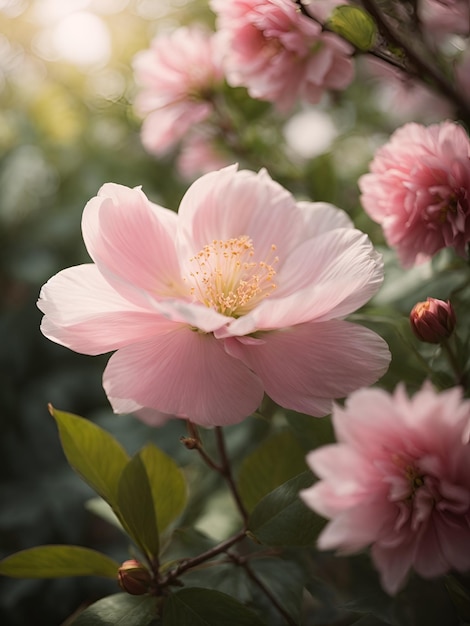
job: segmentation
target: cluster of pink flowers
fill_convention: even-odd
[[[66,269],[48,281],[40,293],[39,307],[45,314],[41,329],[48,338],[79,352],[93,355],[115,350],[104,373],[104,387],[114,409],[117,413],[150,409],[188,419],[203,425],[222,425],[240,422],[258,408],[265,392],[281,406],[319,416],[329,413],[333,398],[343,397],[361,386],[372,384],[386,371],[390,357],[386,343],[375,332],[342,319],[368,301],[383,281],[383,264],[365,234],[355,229],[345,213],[325,203],[298,202],[263,170],[257,174],[232,166],[203,176],[187,190],[177,214],[150,202],[141,190],[107,183],[85,208],[82,223],[84,240],[93,263]]]
[[[212,0],[211,5],[217,16],[217,35],[224,60],[224,66],[229,85],[246,87],[253,98],[265,100],[274,103],[279,110],[288,111],[298,99],[313,103],[318,102],[327,90],[344,90],[354,77],[354,66],[351,59],[352,47],[336,35],[322,31],[321,26],[315,21],[301,14],[292,0],[234,0],[230,2],[223,0]]]
[[[212,34],[196,26],[180,28],[170,33],[157,36],[152,42],[150,49],[140,52],[136,57],[134,63],[135,79],[140,89],[135,100],[135,108],[137,113],[144,118],[141,135],[143,144],[149,152],[159,155],[163,154],[183,138],[191,127],[206,120],[213,111],[212,96],[217,87],[223,80],[223,72],[215,48]]]
[[[310,466],[321,480],[300,494],[307,505],[331,520],[321,534],[318,542],[320,549],[337,549],[344,554],[356,552],[370,545],[372,558],[381,575],[382,585],[391,594],[396,593],[403,585],[411,568],[424,578],[440,576],[452,569],[464,571],[470,568],[470,446],[468,439],[470,420],[470,401],[462,399],[462,392],[458,387],[437,394],[430,385],[426,385],[410,399],[400,385],[392,395],[380,389],[366,389],[355,392],[348,399],[345,407],[334,406],[333,420],[338,443],[323,447],[310,453],[307,459]]]
[[[403,267],[426,261],[444,247],[453,247],[460,256],[467,256],[467,245],[470,241],[470,140],[464,129],[456,123],[447,121],[426,127],[412,122],[398,129],[391,137],[390,141],[378,150],[370,166],[370,172],[359,179],[362,205],[371,218],[381,224],[387,243],[396,249]]]

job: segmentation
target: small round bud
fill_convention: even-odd
[[[151,580],[151,574],[141,563],[134,559],[123,562],[118,571],[118,579],[120,587],[129,594],[134,595],[143,595],[149,591]]]
[[[450,301],[445,301],[433,298],[427,298],[426,302],[419,302],[413,308],[410,314],[410,319],[411,327],[414,333],[421,341],[431,343],[440,343],[451,335],[454,330],[456,323],[456,318],[455,313]]]

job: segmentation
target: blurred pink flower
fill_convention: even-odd
[[[49,339],[82,353],[97,354],[115,350],[104,373],[104,388],[116,413],[127,412],[134,407],[146,407],[208,426],[236,423],[252,413],[260,404],[265,392],[279,405],[318,416],[329,413],[334,397],[342,397],[359,387],[373,383],[386,371],[390,357],[386,343],[371,330],[341,319],[371,299],[383,280],[383,265],[366,235],[353,228],[347,214],[325,203],[296,202],[289,192],[273,181],[264,169],[257,174],[231,167],[200,177],[184,195],[178,214],[151,203],[140,190],[107,183],[85,207],[82,224],[85,243],[94,263],[63,270],[48,281],[41,291],[38,307],[45,313],[41,330]]]
[[[418,7],[418,15],[426,30],[434,36],[441,36],[447,34],[451,34],[468,35],[470,31],[470,5],[469,0],[419,0]]]
[[[437,577],[452,569],[464,571],[470,568],[470,448],[465,438],[470,416],[470,401],[463,400],[460,387],[437,393],[427,384],[409,400],[402,385],[392,395],[380,389],[366,389],[355,392],[348,398],[345,408],[334,406],[333,419],[338,443],[320,448],[310,453],[307,458],[308,463],[320,480],[311,487],[301,492],[301,497],[308,506],[331,520],[319,536],[318,544],[321,549],[337,549],[343,554],[356,552],[370,545],[373,560],[380,573],[382,585],[388,593],[395,594],[403,585],[411,568],[425,578]]]
[[[220,169],[230,164],[228,154],[224,154],[215,142],[216,139],[211,132],[204,133],[202,128],[190,134],[182,141],[180,152],[176,162],[176,166],[179,174],[187,180],[193,180],[202,174],[215,170]]]
[[[318,23],[301,14],[292,0],[211,0],[211,5],[217,16],[218,37],[228,82],[234,86],[245,86],[252,97],[274,103],[280,111],[287,112],[300,99],[313,103],[318,102],[326,90],[341,90],[346,88],[353,79],[354,67],[351,59],[352,47],[336,35],[322,31]]]
[[[144,119],[141,136],[144,147],[150,152],[159,155],[163,154],[182,138],[192,126],[208,118],[213,109],[210,98],[212,92],[223,79],[223,73],[213,43],[213,35],[198,27],[180,27],[171,33],[157,36],[152,42],[150,49],[138,53],[134,60],[135,80],[141,89],[137,95],[134,104],[136,112]]]
[[[370,166],[370,172],[359,179],[362,205],[371,218],[381,225],[388,244],[396,249],[403,267],[408,267],[426,261],[442,248],[453,246],[459,255],[466,256],[466,247],[470,239],[470,141],[464,129],[456,123],[447,121],[427,127],[414,123],[405,124],[392,135],[389,142],[378,150]]]

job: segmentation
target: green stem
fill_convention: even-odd
[[[455,377],[456,384],[465,387],[466,381],[466,377],[460,365],[458,358],[450,344],[449,340],[445,339],[441,343],[442,348],[447,358]]]

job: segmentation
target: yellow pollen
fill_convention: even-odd
[[[225,240],[215,240],[205,246],[200,252],[189,260],[195,269],[189,275],[193,285],[190,290],[191,295],[208,307],[212,308],[224,315],[238,317],[247,313],[258,304],[261,300],[270,295],[277,285],[273,282],[276,272],[273,267],[279,260],[274,254],[276,247],[273,243],[271,247],[272,258],[261,261],[254,260],[255,253],[252,240],[247,236]]]

